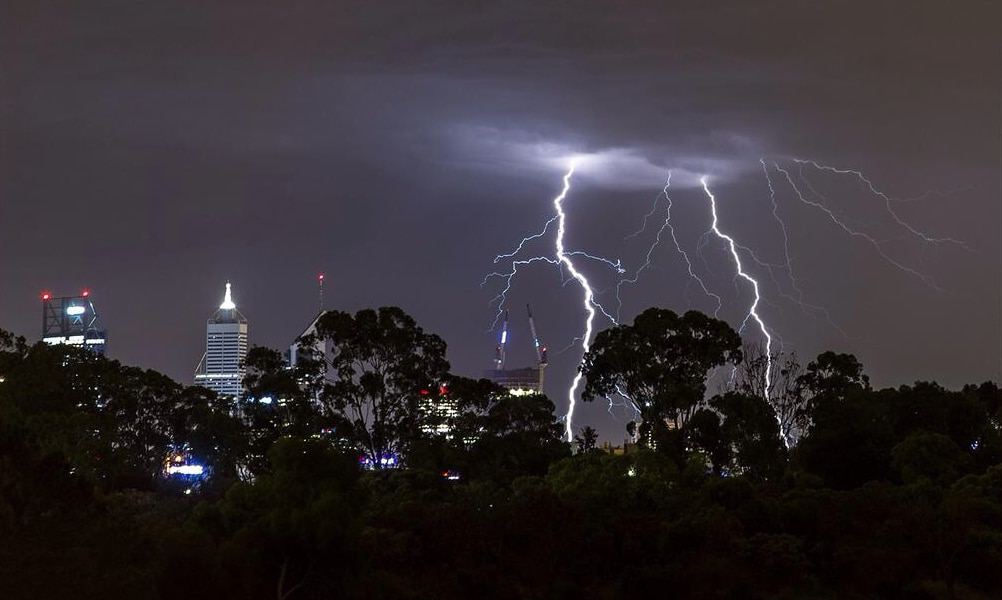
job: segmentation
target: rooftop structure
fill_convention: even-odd
[[[317,276],[318,288],[318,313],[309,324],[296,338],[284,355],[288,368],[297,368],[304,359],[317,358],[322,358],[326,356],[326,341],[320,338],[316,339],[313,347],[306,347],[300,342],[303,338],[315,334],[318,323],[327,312],[324,308],[323,290],[325,277],[323,271]],[[322,365],[318,366],[322,371]]]
[[[483,377],[509,390],[512,395],[519,395],[542,394],[542,384],[540,376],[541,370],[537,367],[526,367],[515,369],[488,369],[483,372]]]
[[[84,348],[97,354],[104,355],[106,346],[106,330],[100,327],[98,315],[91,299],[89,290],[82,290],[79,296],[56,297],[46,291],[42,293],[42,340],[50,345],[63,344]]]

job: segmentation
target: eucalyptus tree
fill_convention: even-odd
[[[652,307],[639,314],[632,325],[622,324],[601,332],[596,337],[580,368],[587,381],[581,398],[588,401],[618,393],[627,396],[635,405],[642,419],[640,430],[641,439],[668,430],[681,430],[697,409],[703,404],[708,373],[715,368],[727,364],[738,364],[742,358],[740,336],[725,322],[696,311],[689,311],[680,316],[670,310]]]
[[[422,390],[435,390],[448,377],[449,365],[446,359],[446,343],[438,336],[424,331],[413,318],[397,307],[359,310],[355,315],[340,311],[329,311],[318,319],[315,333],[301,340],[301,347],[314,349],[324,376],[318,399],[327,415],[335,419],[339,437],[355,444],[375,468],[394,464],[396,457],[404,456],[414,440],[421,436],[421,426],[428,412],[421,410]]]

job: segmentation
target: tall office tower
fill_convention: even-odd
[[[225,291],[224,300],[217,311],[207,322],[206,335],[206,351],[195,372],[194,383],[216,391],[220,396],[238,397],[242,394],[245,371],[244,363],[248,348],[248,327],[247,320],[236,308],[231,296],[231,284],[227,281]]]
[[[104,355],[106,344],[106,331],[99,326],[99,320],[88,290],[82,290],[79,296],[67,297],[53,297],[48,291],[41,294],[43,313],[43,341],[51,345],[64,344],[85,348],[99,355]]]

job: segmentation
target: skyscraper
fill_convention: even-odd
[[[195,372],[194,383],[215,391],[222,396],[239,397],[243,390],[242,380],[245,374],[244,362],[248,347],[248,327],[247,320],[236,308],[231,296],[231,284],[227,281],[223,303],[207,323],[206,334],[206,351]]]

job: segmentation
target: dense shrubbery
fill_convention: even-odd
[[[0,331],[0,587],[5,598],[629,598],[993,598],[1002,591],[1002,392],[991,382],[950,392],[931,382],[874,391],[853,357],[827,353],[794,373],[782,399],[755,394],[754,369],[747,369],[733,392],[701,401],[702,365],[672,372],[627,373],[649,395],[648,446],[622,456],[587,449],[572,456],[547,399],[500,397],[489,383],[449,378],[459,411],[452,441],[420,433],[421,418],[400,414],[392,434],[375,439],[356,421],[357,439],[317,434],[343,422],[344,412],[315,410],[295,373],[283,372],[273,352],[260,349],[251,356],[251,392],[284,394],[288,402],[250,408],[239,420],[227,404],[201,388],[185,388],[160,375],[61,348],[30,346]],[[211,478],[195,493],[163,476],[162,459],[180,447],[214,470]],[[373,447],[397,444],[408,449],[408,468],[363,472],[351,444],[367,441]],[[616,347],[597,342],[607,369],[599,383],[616,381]],[[446,468],[464,473],[458,482],[441,477]],[[723,331],[728,356],[736,355],[733,339]],[[605,338],[638,340],[634,330]],[[781,409],[790,415],[787,425],[772,416]],[[724,355],[703,352],[712,367]],[[397,323],[412,327],[403,314],[391,313]],[[681,396],[664,396],[663,387],[682,390]],[[432,338],[428,353],[445,352]],[[780,431],[796,444],[783,445]]]

